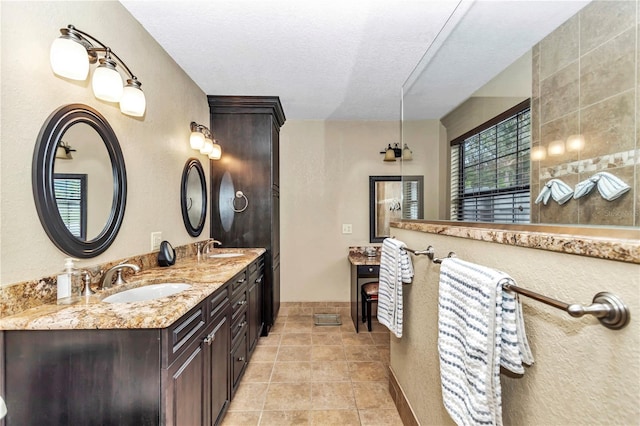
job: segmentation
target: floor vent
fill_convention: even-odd
[[[341,321],[340,314],[314,314],[314,324],[317,326],[333,326],[342,325]]]

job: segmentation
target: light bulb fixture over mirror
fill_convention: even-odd
[[[142,117],[146,109],[146,100],[141,88],[141,84],[121,58],[107,46],[89,34],[77,29],[71,24],[66,28],[59,29],[62,35],[53,42],[50,49],[50,61],[53,72],[62,77],[74,80],[85,80],[88,75],[90,64],[100,63],[92,76],[92,88],[96,98],[110,102],[119,102],[121,113],[136,117]],[[123,88],[123,80],[116,65],[121,65],[128,75],[127,84]],[[99,52],[104,52],[104,57],[98,58]]]
[[[190,138],[190,147],[204,155],[207,155],[209,159],[218,160],[221,158],[222,149],[217,140],[213,139],[211,131],[205,126],[191,121],[190,127],[191,131]]]

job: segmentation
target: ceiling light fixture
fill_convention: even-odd
[[[92,88],[96,98],[110,102],[119,102],[121,113],[136,117],[142,117],[146,109],[146,100],[141,88],[141,83],[124,62],[108,47],[94,37],[85,32],[77,29],[71,24],[59,30],[63,34],[52,43],[50,51],[50,61],[52,69],[59,76],[74,80],[85,80],[89,72],[89,64],[99,63],[92,77]],[[129,76],[124,87],[122,77],[116,67],[119,63]],[[104,52],[104,57],[98,58],[98,52]],[[94,46],[95,42],[99,47]]]
[[[222,151],[221,147],[213,137],[210,131],[207,127],[192,121],[190,127],[191,131],[190,140],[190,145],[192,149],[199,151],[202,155],[207,155],[209,159],[216,160],[220,160]]]

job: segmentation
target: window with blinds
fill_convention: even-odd
[[[86,232],[87,214],[86,210],[87,174],[54,174],[54,193],[59,213],[65,225],[72,235],[86,241]]]
[[[423,217],[421,197],[422,185],[422,176],[412,177],[412,178],[417,180],[403,180],[402,185],[402,219],[420,219]]]
[[[527,100],[484,124],[451,142],[451,220],[482,222],[528,223],[530,219],[530,106]]]

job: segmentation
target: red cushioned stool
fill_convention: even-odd
[[[372,330],[372,318],[371,320],[372,312],[371,305],[374,301],[376,304],[378,300],[379,282],[372,282],[361,285],[362,309],[363,315],[362,322],[367,322],[368,330],[370,333]]]

